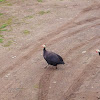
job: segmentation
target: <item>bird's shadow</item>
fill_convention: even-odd
[[[55,70],[53,71],[58,70],[65,70],[65,67],[69,66],[67,65],[69,64],[66,64],[62,65],[58,65],[56,70],[56,66],[48,65],[46,65],[48,66],[43,68],[48,71],[49,70]]]

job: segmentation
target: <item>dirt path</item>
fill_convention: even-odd
[[[99,75],[100,69],[100,64],[99,60],[100,58],[95,52],[96,49],[100,48],[100,0],[89,1],[85,0],[85,1],[80,0],[80,1],[76,0],[72,2],[68,0],[58,1],[45,1],[41,3],[37,3],[36,1],[32,2],[32,0],[30,2],[26,1],[24,3],[20,2],[18,6],[18,1],[14,2],[14,6],[8,7],[10,9],[15,6],[14,10],[9,11],[7,11],[14,15],[14,11],[17,13],[18,10],[21,9],[21,15],[17,15],[18,18],[22,18],[22,15],[31,14],[36,13],[35,19],[28,19],[26,20],[28,24],[17,26],[15,24],[11,26],[13,26],[16,28],[28,28],[32,32],[37,32],[33,34],[35,35],[30,34],[25,37],[22,35],[16,35],[19,37],[23,36],[25,38],[21,42],[20,38],[16,38],[17,44],[15,47],[13,44],[11,51],[7,53],[7,49],[1,50],[1,61],[0,82],[1,80],[0,89],[0,100],[99,100],[100,96],[100,88],[99,83],[100,73]],[[48,49],[58,53],[64,58],[65,64],[58,66],[58,70],[56,70],[51,66],[44,70],[46,63],[43,58],[41,54],[42,54],[41,44],[43,44],[46,43]],[[48,7],[51,12],[43,15],[38,15],[37,11],[41,11],[44,10],[45,12]],[[16,58],[12,59],[12,55],[16,55]],[[16,30],[16,33],[21,31],[23,30]],[[34,26],[34,22],[39,23]],[[21,48],[16,49],[18,45]],[[81,52],[86,51],[86,54]],[[3,9],[6,7],[0,7]],[[61,12],[65,10],[67,12]],[[15,30],[12,31],[15,32]]]

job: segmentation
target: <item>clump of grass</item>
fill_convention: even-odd
[[[49,13],[51,12],[49,11],[40,11],[39,14],[42,15]]]
[[[0,16],[4,15],[2,14],[4,13],[0,13]]]
[[[0,28],[1,29],[5,28],[9,25],[6,24],[3,24]]]
[[[26,35],[30,34],[30,31],[26,30],[25,30],[22,32]]]
[[[8,18],[8,20],[6,22],[7,25],[11,25],[13,20],[11,19],[13,18]]]
[[[7,29],[4,29],[8,26],[10,26],[11,29],[12,19],[13,18],[8,18],[7,20],[3,22],[4,24],[0,26],[0,32],[3,31],[7,31]]]
[[[0,6],[12,6],[12,4],[7,0],[0,0],[1,4]]]
[[[0,38],[1,36],[3,39],[4,36],[0,34]]]
[[[26,35],[30,34],[30,31],[26,30],[25,30],[22,32]]]
[[[5,28],[9,25],[5,24],[3,24],[0,28],[0,32],[2,31],[6,31],[8,30],[3,28]]]
[[[7,3],[7,6],[12,6],[12,4],[11,3]]]
[[[1,38],[0,39],[0,43],[3,43],[3,40],[5,39]]]
[[[0,29],[0,31],[7,31],[7,29]]]
[[[0,0],[0,2],[4,2],[6,0]]]
[[[38,89],[39,87],[39,85],[37,83],[35,86],[34,84],[34,88]]]
[[[41,0],[36,0],[39,2],[44,2]]]
[[[28,19],[35,17],[31,15],[29,16],[24,17],[26,18],[30,18]]]
[[[8,47],[14,42],[10,40],[11,41],[8,41],[5,45],[4,43],[4,47]]]

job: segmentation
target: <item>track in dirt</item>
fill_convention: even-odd
[[[90,26],[90,25],[83,27],[79,29],[74,32],[68,33],[66,36],[66,34],[59,38],[52,40],[54,41],[50,41],[50,39],[54,38],[59,34],[61,34],[61,32],[65,31],[72,28],[77,27],[77,26],[89,23],[99,20],[100,18],[96,17],[93,17],[89,19],[82,20],[78,22],[74,22],[79,18],[85,14],[91,11],[95,10],[99,10],[100,8],[100,4],[94,4],[82,10],[77,16],[78,17],[74,17],[70,22],[68,22],[55,31],[51,33],[45,37],[41,38],[37,44],[37,45],[30,49],[30,48],[32,45],[33,44],[29,44],[28,46],[21,50],[22,51],[26,51],[28,52],[23,55],[25,56],[20,56],[18,60],[12,65],[10,66],[5,70],[1,73],[0,72],[0,77],[2,77],[10,71],[14,69],[15,68],[19,67],[20,65],[24,63],[32,57],[32,55],[33,55],[39,51],[39,49],[40,45],[44,43],[48,40],[49,40],[47,43],[49,45],[51,45],[51,42],[53,43],[57,43],[57,42],[70,37],[77,34],[82,31],[91,27],[94,27],[100,25],[100,24],[95,24],[94,26],[94,24]],[[39,98],[37,99],[42,100],[49,100],[47,99],[48,97],[48,93],[49,89],[50,81],[54,74],[54,71],[50,69],[51,70],[46,70],[42,76],[40,80],[39,87],[40,87],[39,90]],[[64,98],[61,100],[66,99],[70,99],[72,94],[79,88],[84,81],[87,76],[88,78],[88,73],[85,71],[90,69],[90,67],[87,67],[86,65],[86,67],[83,71],[80,76],[82,77],[78,77],[75,81],[66,92],[64,95],[65,98]],[[80,48],[90,42],[94,42],[94,40],[98,40],[100,37],[93,37],[93,39],[89,39],[89,42],[86,42],[76,46],[72,48],[72,50],[76,50]],[[95,61],[95,60],[96,59],[92,60]],[[65,55],[66,57],[66,52]],[[92,69],[91,72],[93,71]],[[69,54],[68,52],[67,54]],[[89,66],[91,66],[90,64]],[[87,74],[84,74],[85,73]],[[80,79],[81,78],[83,79]]]
[[[39,87],[39,93],[38,100],[48,100],[48,97],[47,97],[50,84],[50,81],[54,74],[55,70],[49,69],[47,69],[42,76],[40,80]]]
[[[30,43],[27,47],[23,47],[25,48],[20,50],[22,50],[21,53],[23,50],[27,50],[27,53],[23,56],[22,56],[17,60],[19,61],[17,61],[12,65],[10,66],[2,72],[0,73],[0,77],[2,77],[10,71],[24,63],[26,63],[24,62],[31,58],[32,54],[33,56],[35,52],[36,53],[39,49],[40,45],[46,42],[46,41],[51,39],[62,32],[70,28],[72,28],[76,26],[78,25],[76,24],[80,24],[81,25],[87,23],[87,20],[89,22],[94,21],[100,18],[95,17],[90,19],[88,19],[84,20],[79,22],[75,24],[75,20],[76,20],[82,16],[90,11],[95,10],[99,10],[100,6],[100,4],[94,4],[88,7],[83,9],[79,14],[80,15],[76,15],[78,16],[74,18],[69,22],[68,22],[62,26],[60,27],[55,31],[49,34],[44,38],[44,37],[40,39],[38,44],[30,50],[27,49],[33,45],[31,44]],[[71,35],[75,34],[74,35],[81,31],[82,29],[78,30],[76,32],[70,33],[69,34],[67,37],[73,36]],[[58,42],[56,41],[62,38],[63,40],[64,37],[67,38],[64,36],[63,36],[59,38],[55,40],[54,41]],[[51,41],[50,41],[46,44],[50,45],[51,43]],[[19,55],[21,55],[20,53]]]
[[[94,17],[80,21],[75,23],[75,20],[82,16],[86,13],[93,10],[98,10],[100,9],[100,5],[98,4],[95,4],[91,5],[91,6],[84,9],[80,12],[78,16],[74,18],[71,22],[67,23],[63,26],[61,27],[55,32],[48,35],[47,38],[52,38],[55,34],[55,36],[66,30],[71,28],[76,27],[79,25],[87,24],[100,19],[99,17]],[[91,64],[89,64],[85,67],[85,68],[81,74],[74,82],[69,88],[64,95],[60,100],[69,100],[74,93],[82,84],[86,78],[87,77],[89,76],[89,69],[91,74],[93,70],[94,71],[95,66],[94,65],[92,69],[91,66]],[[49,83],[48,81],[46,85],[45,87],[44,84],[45,84],[45,80],[48,80],[44,77],[44,78],[42,77],[40,80],[40,86],[44,86],[43,88],[39,88],[41,89],[38,91],[42,91],[40,92],[39,93],[39,100],[41,100],[41,98],[43,98],[42,100],[49,100],[47,99],[48,97],[48,92],[47,92],[49,88],[49,85],[47,85],[48,84],[50,84],[50,78],[51,80],[50,76],[46,77],[49,78]],[[63,36],[56,39],[51,42],[53,43],[57,43],[57,42],[72,36],[77,34],[82,31],[86,29],[100,25],[100,24],[94,24],[96,25],[92,24],[94,25],[88,25],[88,28],[87,26],[83,27],[80,29],[76,30],[76,31]],[[65,57],[67,54],[67,56],[74,51],[82,47],[87,45],[89,43],[94,43],[95,41],[100,39],[100,35],[99,37],[97,36],[96,36],[92,38],[88,40],[88,41],[78,45],[74,47],[70,50],[68,51],[70,52],[65,53]],[[89,51],[89,50],[94,48],[100,44],[100,41],[95,44],[94,45],[94,46],[89,48],[87,51]],[[79,55],[76,57],[78,61],[79,58],[80,60],[80,55]],[[94,60],[93,58],[93,62],[95,62],[96,61],[96,57]],[[43,76],[45,76],[47,75],[44,72]],[[44,38],[43,38],[40,40],[44,40]],[[51,44],[49,43],[48,43],[49,45]],[[48,72],[48,71],[46,72],[47,74]],[[91,63],[94,64],[96,63]]]
[[[83,83],[85,79],[91,75],[93,73],[95,73],[95,69],[98,63],[99,63],[99,58],[97,61],[97,57],[95,58],[91,61],[91,63],[86,66],[85,67],[83,71],[77,78],[77,79],[74,80],[73,84],[71,84],[71,85],[67,91],[62,97],[60,100],[70,100],[72,96],[73,96],[76,91],[78,91],[78,90]]]

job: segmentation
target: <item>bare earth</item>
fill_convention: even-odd
[[[100,57],[95,51],[96,49],[100,49],[100,0],[43,0],[43,2],[39,2],[36,0],[9,0],[5,4],[5,2],[0,5],[0,12],[4,13],[6,19],[7,17],[11,17],[13,21],[7,28],[12,30],[6,32],[6,31],[0,33],[0,34],[4,35],[5,41],[8,39],[13,39],[13,43],[10,46],[6,47],[3,46],[1,42],[0,47],[0,100],[99,100],[100,98]],[[50,66],[46,69],[44,68],[47,64],[43,58],[42,53],[43,53],[41,45],[46,44],[48,50],[55,52],[62,56],[66,65],[59,65],[57,71],[54,67]],[[26,29],[27,31],[23,33]]]

